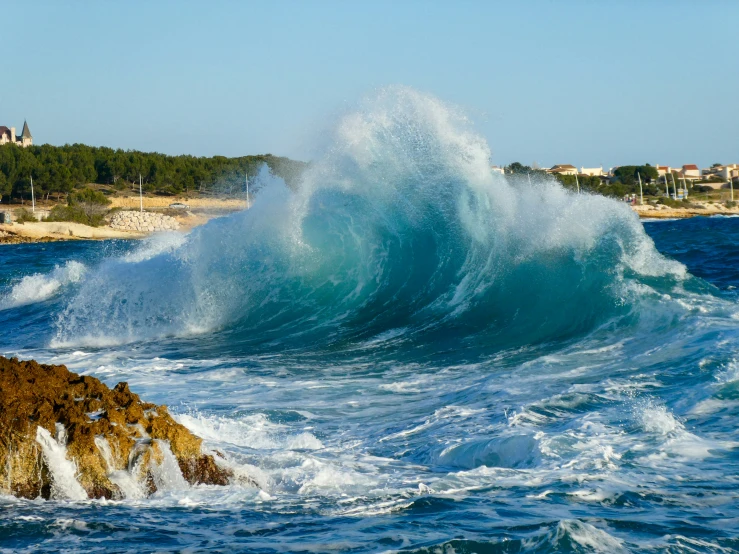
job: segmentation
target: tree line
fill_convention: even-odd
[[[143,191],[169,195],[195,192],[227,195],[240,193],[244,186],[244,174],[256,175],[262,165],[266,164],[273,174],[284,179],[289,186],[294,185],[307,164],[270,154],[230,158],[222,156],[200,157],[185,155],[175,156],[77,144],[60,146],[42,145],[23,148],[13,144],[0,145],[0,196],[15,200],[30,199],[32,178],[36,198],[66,195],[81,185],[92,184],[110,185],[121,191],[131,187],[137,191],[140,175]]]
[[[657,195],[662,193],[657,184],[658,178],[658,171],[656,167],[649,164],[640,165],[622,166],[615,169],[611,178],[604,180],[597,176],[551,174],[554,178],[566,188],[573,189],[579,187],[581,191],[597,193],[602,195],[620,198],[627,194],[639,194],[639,178],[641,178],[643,193],[647,195]],[[551,176],[542,169],[529,167],[518,162],[514,162],[504,168],[505,173],[513,176],[513,180],[530,177],[534,178]]]

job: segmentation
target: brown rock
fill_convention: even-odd
[[[54,242],[60,240],[60,239],[53,237],[43,237],[37,238],[25,236],[10,232],[2,232],[0,235],[0,244],[20,244],[25,243],[48,242]]]
[[[233,473],[217,464],[213,456],[201,452],[202,440],[191,433],[170,416],[166,407],[143,402],[122,382],[112,390],[95,378],[72,373],[64,366],[45,365],[34,362],[0,357],[0,491],[28,498],[51,497],[61,484],[54,482],[54,467],[50,467],[39,434],[48,437],[39,427],[46,430],[62,451],[66,441],[66,460],[76,463],[76,480],[89,498],[120,498],[124,493],[110,478],[114,472],[129,472],[136,475],[143,484],[142,488],[150,493],[157,489],[151,473],[151,464],[161,464],[168,444],[187,483],[226,485]]]

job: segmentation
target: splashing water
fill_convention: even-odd
[[[151,464],[151,471],[153,478],[158,490],[167,492],[172,491],[179,491],[189,489],[189,485],[184,478],[181,471],[176,458],[172,452],[168,441],[159,440],[155,440],[158,450],[161,455],[161,462]]]
[[[490,351],[491,343],[503,348],[581,334],[620,311],[644,292],[635,290],[645,277],[664,276],[684,279],[684,267],[660,256],[629,209],[602,197],[572,194],[551,184],[517,187],[489,172],[490,152],[482,139],[467,129],[467,121],[437,100],[406,89],[391,89],[339,124],[336,142],[323,159],[308,171],[297,194],[292,194],[279,182],[263,193],[253,210],[208,224],[158,256],[131,257],[105,264],[86,280],[59,319],[56,344],[64,346],[119,343],[228,330],[230,350],[244,342],[289,345],[364,341],[398,329],[403,340],[435,345],[450,338]]]
[[[165,405],[235,472],[229,487],[185,487],[165,447],[154,472],[162,489],[154,496],[83,507],[58,501],[39,505],[8,500],[0,522],[9,533],[39,540],[20,540],[7,548],[118,549],[122,539],[151,550],[421,552],[730,552],[739,550],[736,465],[739,413],[737,303],[738,220],[641,223],[625,204],[598,196],[568,192],[549,179],[522,182],[489,172],[490,149],[462,113],[432,97],[405,87],[383,89],[340,120],[327,151],[309,167],[296,191],[269,177],[250,210],[212,221],[186,235],[162,236],[94,258],[83,246],[48,245],[45,255],[81,263],[88,269],[77,282],[65,282],[47,299],[0,311],[0,325],[11,351],[99,377],[111,386],[123,379],[146,400]]]
[[[57,423],[57,436],[53,437],[45,428],[38,426],[36,432],[36,441],[40,446],[46,465],[51,475],[52,485],[52,498],[74,500],[86,500],[88,495],[76,479],[77,469],[73,461],[67,460],[66,437],[66,432],[62,424]]]
[[[37,274],[24,277],[15,285],[7,295],[0,299],[0,309],[7,309],[47,300],[59,291],[62,287],[71,283],[77,283],[82,279],[86,271],[86,266],[73,260],[61,267],[57,267],[50,275]]]
[[[108,477],[113,484],[117,485],[124,498],[129,499],[140,499],[145,498],[146,494],[141,478],[136,472],[132,473],[127,468],[121,469],[116,467],[112,450],[109,442],[104,436],[96,436],[94,440],[95,444],[103,458],[106,464],[107,472]]]

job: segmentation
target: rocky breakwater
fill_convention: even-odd
[[[179,222],[172,217],[160,213],[152,212],[130,211],[121,211],[114,214],[111,218],[110,223],[111,228],[128,231],[149,232],[175,230],[179,229]]]
[[[202,451],[202,440],[172,419],[166,407],[143,402],[122,382],[111,390],[98,379],[73,373],[62,365],[48,365],[0,357],[0,492],[26,498],[52,498],[78,500],[93,498],[141,498],[160,490],[174,490],[196,484],[227,485],[233,476],[218,454],[209,454]]]

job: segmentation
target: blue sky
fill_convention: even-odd
[[[463,107],[490,144],[495,163],[567,163],[590,166],[648,162],[673,165],[739,162],[739,1],[583,2],[388,1],[138,2],[55,2],[0,2],[0,15],[6,38],[0,58],[0,125],[21,127],[26,117],[37,143],[81,143],[180,154],[233,156],[266,152],[310,160],[321,136],[336,117],[379,86],[406,84]]]

